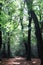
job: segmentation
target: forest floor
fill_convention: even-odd
[[[10,59],[4,58],[0,61],[0,65],[40,65],[41,62],[40,59],[34,58],[30,60],[32,61],[26,61],[25,58],[21,57],[17,57],[13,58],[8,58]]]

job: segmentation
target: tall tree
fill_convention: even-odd
[[[0,48],[1,50],[2,42],[2,34],[1,27],[1,23],[0,26]],[[0,16],[1,14],[3,4],[1,2],[0,4]],[[1,22],[1,17],[0,20]]]
[[[25,47],[26,53],[26,58],[27,60],[27,56],[28,50],[27,52],[28,49],[27,44],[24,38],[24,34],[23,30],[24,32],[23,20],[23,14],[24,6],[23,9],[21,4],[21,10],[20,15],[21,15],[22,12],[22,16],[20,16],[20,20],[21,28],[22,33],[23,37],[23,43]]]
[[[28,18],[29,22],[28,27],[28,46],[27,44],[28,48],[28,51],[27,60],[31,60],[31,21],[32,19],[30,15],[30,10],[32,10],[32,6],[33,0],[32,1],[30,0],[25,0],[26,4],[27,4],[28,12],[29,18],[28,16],[29,20]]]
[[[1,50],[2,42],[2,36],[1,27],[1,23],[0,26],[0,48]]]
[[[27,44],[24,38],[24,37],[23,28],[24,30],[23,21],[23,14],[21,18],[20,16],[21,26],[21,27],[23,35],[23,42],[25,46],[26,52],[26,58],[27,60],[31,60],[31,40],[30,39],[31,29],[30,30],[29,28],[31,28],[31,21],[31,17],[29,17],[29,22],[28,29],[28,41]],[[22,14],[23,12],[24,7],[21,11]],[[24,5],[25,7],[25,3],[24,1]]]
[[[41,32],[38,21],[37,17],[34,12],[33,10],[30,11],[31,17],[33,18],[35,25],[36,30],[35,28],[36,32],[36,35],[37,41],[38,53],[39,57],[41,60],[41,65],[43,65],[43,42]]]
[[[10,33],[9,32],[7,33],[8,37],[8,41],[7,45],[8,49],[8,59],[10,56]]]
[[[28,10],[28,16],[30,13],[31,17],[32,18],[33,18],[35,24],[36,32],[37,43],[38,51],[39,56],[41,60],[41,64],[43,65],[43,42],[41,34],[41,30],[40,29],[38,20],[33,10],[32,9],[32,5],[33,1],[29,0],[25,0],[27,4]],[[29,6],[29,4],[30,4],[30,5]]]
[[[31,22],[32,18],[30,17],[29,18],[28,30],[28,51],[27,60],[31,60]]]

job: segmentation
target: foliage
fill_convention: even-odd
[[[7,45],[7,41],[8,41],[8,35],[7,34],[9,32],[10,33],[10,45],[11,45],[11,52],[12,52],[12,55],[15,55],[18,54],[20,52],[20,55],[23,55],[22,53],[25,53],[25,47],[23,43],[23,34],[22,33],[24,33],[24,38],[26,41],[27,42],[27,39],[28,39],[28,24],[29,24],[29,18],[28,17],[29,17],[29,12],[30,10],[33,9],[37,15],[38,19],[40,21],[40,16],[41,16],[41,21],[43,19],[43,0],[25,0],[25,1],[24,0],[0,0],[0,3],[4,4],[2,6],[0,4],[1,10],[0,10],[0,13],[1,15],[0,15],[0,24],[1,24],[2,38],[4,44],[5,43]],[[32,22],[32,24],[31,24],[31,30],[33,30],[31,31],[31,40],[32,42],[31,42],[33,46],[38,42],[36,42],[36,37],[35,37],[35,28],[34,28],[34,23]],[[22,19],[23,27],[24,27],[23,32],[21,28],[21,24],[20,25],[21,21],[20,21],[20,18],[24,18]],[[25,2],[27,2],[25,3]],[[35,42],[36,42],[36,43]],[[7,48],[7,47],[6,47]]]

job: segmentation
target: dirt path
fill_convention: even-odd
[[[0,65],[40,65],[40,59],[33,59],[30,61],[26,61],[25,58],[19,57],[14,57],[16,58],[12,58],[6,59],[8,58],[3,58],[1,62],[0,60]]]

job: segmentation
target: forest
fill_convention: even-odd
[[[43,0],[0,0],[0,65],[43,65]]]

